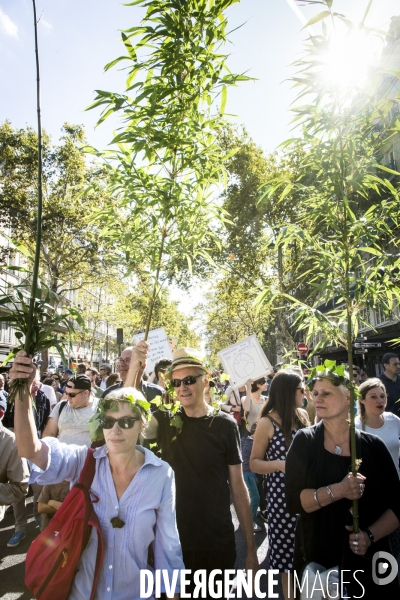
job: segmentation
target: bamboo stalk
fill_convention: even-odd
[[[149,312],[146,325],[144,340],[147,341],[150,328],[153,311],[155,303],[157,296],[157,292],[160,270],[161,270],[162,260],[164,250],[165,240],[167,236],[167,232],[164,226],[162,237],[159,255],[158,262],[153,291],[152,297],[150,305]]]
[[[37,216],[36,239],[36,244],[33,271],[28,321],[28,327],[25,342],[25,351],[30,354],[32,338],[34,310],[37,293],[42,231],[42,206],[43,202],[42,187],[42,135],[41,120],[40,97],[40,77],[39,60],[38,43],[37,26],[36,5],[35,0],[32,0],[33,5],[35,44],[36,66],[36,78],[37,84],[36,88],[37,98],[37,112],[38,134],[38,195]]]
[[[356,477],[357,473],[357,467],[355,423],[354,394],[353,381],[353,368],[352,345],[352,334],[351,317],[349,307],[347,309],[347,346],[348,356],[349,376],[351,384],[350,391],[350,439],[351,461],[351,468],[353,476]],[[354,533],[359,533],[359,520],[358,507],[359,505],[358,500],[353,500],[352,505],[353,529]]]

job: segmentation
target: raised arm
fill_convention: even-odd
[[[10,371],[10,383],[17,379],[22,379],[26,381],[27,385],[16,395],[15,402],[14,431],[16,439],[19,455],[28,459],[42,469],[46,469],[48,457],[48,447],[40,441],[38,437],[31,403],[30,390],[36,371],[31,359],[24,351],[20,351],[16,356],[12,367]]]
[[[146,363],[148,354],[149,344],[142,339],[132,350],[131,362],[126,381],[124,387],[135,387],[140,390],[141,377],[144,367]]]
[[[248,380],[245,385],[246,389],[246,394],[245,398],[242,399],[242,404],[243,408],[246,412],[250,411],[252,398],[251,395],[251,380]]]

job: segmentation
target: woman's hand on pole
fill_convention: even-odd
[[[349,473],[342,481],[340,484],[341,488],[341,497],[346,498],[350,500],[359,500],[362,496],[364,492],[366,480],[364,476],[359,473],[354,477],[352,473]]]
[[[352,552],[359,555],[363,556],[367,551],[370,545],[371,545],[371,541],[368,535],[365,531],[360,530],[358,534],[352,532],[349,537],[349,545]],[[345,526],[348,531],[353,531],[353,526]]]

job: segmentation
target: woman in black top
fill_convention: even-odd
[[[357,431],[357,457],[362,459],[357,477],[352,477],[351,468],[348,416],[350,397],[349,389],[338,383],[334,374],[316,380],[312,394],[317,416],[323,420],[311,428],[298,431],[288,453],[286,463],[286,500],[288,511],[293,514],[300,513],[296,530],[294,568],[299,579],[306,564],[314,561],[327,568],[338,567],[343,571],[343,580],[349,599],[358,597],[376,599],[399,597],[399,588],[397,576],[387,585],[379,585],[373,581],[373,555],[379,551],[390,552],[388,535],[399,526],[400,510],[400,484],[393,461],[384,443],[377,437]],[[351,533],[352,516],[350,510],[353,498],[359,500],[360,533]]]

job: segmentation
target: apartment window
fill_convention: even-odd
[[[364,323],[363,325],[362,321],[369,323],[370,323],[370,311],[368,307],[364,307],[366,308],[361,309],[359,313],[359,329],[366,329],[368,328]]]
[[[381,307],[377,307],[375,310],[375,323],[377,326],[393,320],[394,320],[394,316],[392,311],[388,312],[385,313]]]
[[[7,323],[1,322],[0,337],[1,344],[2,343],[4,343],[9,344],[11,340],[11,329]]]

